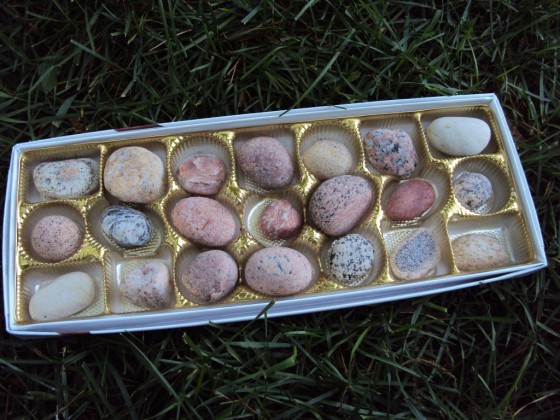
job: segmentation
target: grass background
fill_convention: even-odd
[[[488,92],[496,92],[504,106],[527,175],[542,226],[550,267],[531,276],[447,294],[332,312],[176,330],[104,336],[80,336],[24,341],[0,331],[0,418],[210,418],[249,417],[280,418],[552,418],[560,412],[559,199],[560,154],[559,5],[557,1],[398,1],[175,1],[35,1],[4,1],[0,7],[0,185],[4,191],[12,143],[73,133],[214,116],[374,100]]]

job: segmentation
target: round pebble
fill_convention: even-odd
[[[459,203],[465,208],[473,212],[477,212],[489,203],[493,196],[493,189],[490,180],[485,176],[483,174],[471,172],[463,172],[460,176],[455,179],[452,186],[454,195]]]
[[[417,167],[418,159],[416,150],[409,135],[405,131],[398,129],[377,129],[368,132],[364,140],[365,152],[367,158],[371,165],[381,174],[399,177],[406,177],[411,175]]]
[[[40,219],[35,225],[31,233],[31,245],[36,254],[41,258],[49,262],[57,262],[65,259],[77,252],[81,245],[83,238],[82,232],[76,223],[66,216],[54,215],[52,216],[46,216]]]
[[[459,156],[478,155],[486,148],[490,141],[491,137],[491,131],[489,125],[481,119],[469,117],[443,117],[435,120],[430,124],[426,132],[429,143],[438,150],[448,155],[455,156]]]
[[[302,221],[300,214],[293,207],[289,201],[284,199],[275,199],[269,203],[261,214],[258,223],[261,233],[265,236],[271,239],[285,239],[294,236],[301,229]]]
[[[360,284],[367,278],[373,267],[374,261],[374,249],[372,244],[365,238],[358,234],[351,234],[335,240],[330,247],[328,252],[327,261],[329,274],[337,281],[347,286],[356,286]]]
[[[138,306],[156,309],[162,309],[170,306],[172,302],[172,288],[169,269],[166,264],[158,260],[151,260],[132,270],[124,276],[120,284],[120,290],[122,295],[134,304]]]
[[[192,194],[211,195],[218,193],[225,181],[227,176],[227,169],[225,163],[219,158],[213,155],[207,154],[198,154],[190,157],[183,162],[176,172],[177,180],[181,187]]]
[[[59,277],[44,287],[40,287],[38,291],[32,295],[29,304],[29,312],[32,319],[38,321],[51,321],[61,319],[77,313],[85,309],[91,305],[95,298],[95,285],[93,279],[87,273],[81,272],[70,272]]]
[[[494,237],[481,233],[474,233],[461,236],[452,241],[452,247],[455,260],[458,269],[462,271],[472,271],[490,269],[507,265],[510,261],[507,251],[500,241]]]
[[[237,264],[229,254],[220,250],[212,250],[198,254],[191,262],[181,278],[182,283],[187,293],[187,297],[200,304],[215,303],[223,299],[233,291],[237,284],[238,272]]]
[[[96,191],[99,187],[99,165],[97,161],[89,158],[81,158],[52,162],[40,163],[33,171],[33,180],[36,188],[43,197],[54,199],[72,199],[86,196]]]
[[[309,214],[311,219],[317,226],[321,230],[325,233],[332,236],[338,236],[348,232],[357,225],[366,214],[372,205],[374,194],[366,180],[360,177],[349,175],[343,175],[338,177],[332,178],[322,183],[315,191],[311,197],[309,207]]]
[[[339,142],[330,140],[318,140],[303,153],[303,161],[308,170],[319,180],[325,180],[334,177],[350,173],[354,165],[351,153],[345,145]]]
[[[302,291],[308,288],[313,280],[313,270],[311,264],[303,254],[293,249],[284,247],[273,247],[259,250],[250,257],[245,267],[245,279],[249,287],[260,293],[271,296],[288,296]]]
[[[435,270],[440,258],[440,251],[436,240],[431,232],[427,229],[421,228],[402,240],[390,256],[390,266],[395,276],[402,280],[415,280],[424,278],[435,272]]]
[[[152,224],[147,216],[140,211],[129,207],[118,205],[114,205],[106,208],[103,212],[100,219],[103,232],[116,243],[123,247],[137,247],[146,245],[151,240],[153,229]]]
[[[106,163],[104,171],[104,180],[105,186],[109,193],[120,200],[125,202],[142,203],[147,203],[155,201],[162,197],[165,192],[165,174],[163,162],[156,154],[144,148],[135,146],[120,148],[110,155]]]
[[[234,217],[228,209],[216,200],[204,197],[190,197],[181,200],[176,203],[172,211],[171,220],[174,227],[184,236],[188,239],[199,244],[212,247],[224,246],[234,239],[236,232],[236,225]]]
[[[236,152],[238,162],[243,173],[257,185],[266,189],[276,189],[285,187],[289,185],[293,178],[295,170],[294,164],[287,150],[282,143],[275,139],[270,137],[256,137],[245,142]]]
[[[405,221],[414,219],[421,216],[430,209],[434,202],[435,198],[435,192],[433,186],[428,182],[422,179],[413,179],[400,183],[391,193],[385,207],[385,213],[391,220],[398,221]]]

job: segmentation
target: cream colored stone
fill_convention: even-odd
[[[434,120],[427,129],[427,137],[431,145],[440,151],[448,155],[455,156],[464,156],[480,154],[488,145],[491,137],[491,130],[487,123],[481,119],[469,117],[444,117]]]

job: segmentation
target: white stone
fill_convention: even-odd
[[[427,130],[427,138],[431,145],[438,150],[448,155],[455,156],[479,155],[488,145],[491,137],[491,131],[489,125],[481,119],[469,117],[443,117],[435,120],[431,123]]]
[[[87,274],[83,272],[70,272],[59,277],[46,286],[40,288],[30,299],[29,310],[32,319],[38,321],[51,321],[64,318],[79,312],[91,305],[95,297],[95,287],[93,279]]]
[[[61,161],[41,163],[35,169],[33,173],[33,179],[35,186],[42,196],[53,199],[72,199],[86,196],[95,192],[99,187],[99,165],[97,161],[87,158],[80,158]]]

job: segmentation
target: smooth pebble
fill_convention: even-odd
[[[302,223],[301,217],[297,210],[293,207],[289,201],[284,199],[275,199],[270,202],[263,211],[259,218],[258,224],[262,234],[271,239],[285,239],[293,236],[300,230]]]
[[[455,260],[458,269],[462,271],[473,271],[487,269],[491,269],[507,265],[510,261],[507,251],[499,240],[489,235],[480,233],[472,233],[463,235],[453,240],[452,247]]]
[[[349,234],[334,241],[330,246],[327,257],[328,271],[331,276],[338,282],[347,286],[356,286],[362,283],[368,276],[373,268],[374,260],[374,249],[372,244],[364,237],[358,234]]]
[[[36,254],[41,258],[49,262],[57,262],[65,259],[76,253],[82,244],[83,236],[82,232],[77,224],[71,219],[65,216],[56,215],[42,217],[35,225],[31,233],[31,245]]]
[[[395,276],[402,280],[415,280],[427,277],[428,275],[433,274],[440,259],[440,252],[437,241],[429,229],[421,228],[402,240],[397,246],[390,257],[390,266]]]
[[[153,227],[148,217],[140,211],[129,207],[118,205],[114,205],[106,208],[103,212],[100,219],[102,229],[105,234],[116,243],[123,247],[138,247],[146,245],[152,237]]]
[[[430,209],[434,202],[435,198],[435,192],[433,186],[428,182],[422,179],[412,179],[400,183],[391,193],[388,198],[385,208],[385,213],[391,220],[398,221],[405,221],[414,219],[421,216]]]
[[[427,130],[427,137],[430,144],[438,150],[448,155],[455,156],[464,156],[480,154],[489,144],[491,136],[491,131],[489,125],[484,121],[480,119],[471,117],[442,117],[433,121],[429,126]]]
[[[79,158],[53,162],[40,163],[33,171],[33,180],[36,188],[43,197],[54,199],[71,199],[83,197],[93,193],[99,188],[99,165],[97,161],[89,158]]]
[[[485,176],[483,174],[465,171],[458,176],[452,183],[453,192],[458,202],[465,208],[473,212],[477,212],[489,203],[493,196],[493,189],[490,180]]]
[[[305,150],[303,154],[303,161],[308,170],[319,180],[325,180],[333,177],[347,174],[351,172],[354,165],[351,153],[345,145],[339,142],[330,140],[319,140]]]
[[[416,150],[408,133],[400,129],[377,129],[368,132],[364,140],[365,153],[368,160],[373,167],[381,174],[399,177],[406,177],[411,175],[417,167],[418,162],[418,158]]]
[[[127,273],[122,279],[119,287],[122,295],[127,299],[137,306],[158,309],[169,307],[172,302],[172,288],[169,269],[166,264],[158,260],[151,260],[141,264],[140,266]]]
[[[197,154],[186,159],[176,171],[177,180],[180,186],[187,191],[193,194],[206,195],[213,195],[219,192],[227,177],[227,169],[223,160],[214,155],[206,154]]]

